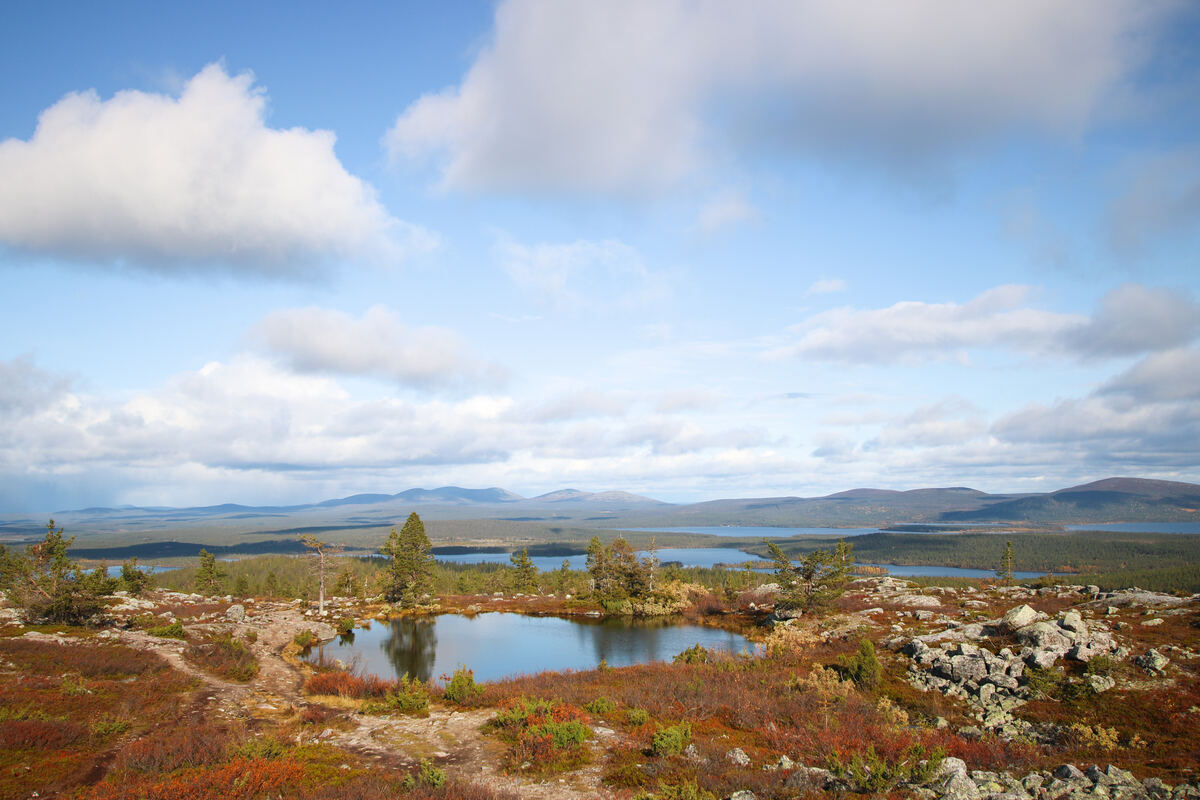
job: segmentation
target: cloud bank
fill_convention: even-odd
[[[904,301],[882,309],[838,308],[816,314],[790,329],[797,341],[773,353],[816,360],[862,364],[909,364],[942,360],[967,360],[970,349],[1010,349],[1040,355],[1063,355],[1080,359],[1121,357],[1165,350],[1186,344],[1200,334],[1200,305],[1185,292],[1127,284],[1106,293],[1092,317],[1028,308],[1033,292],[1029,286],[1007,285],[994,288],[963,304]]]
[[[178,97],[126,90],[105,101],[92,91],[69,94],[42,113],[31,139],[0,141],[0,241],[21,250],[91,264],[122,264],[163,272],[218,270],[286,278],[310,276],[341,260],[391,261],[435,245],[430,233],[388,215],[369,184],[345,171],[334,152],[335,135],[329,131],[268,128],[265,119],[267,98],[248,72],[230,77],[220,64],[211,64],[189,80]]]
[[[981,141],[1017,131],[1072,136],[1086,128],[1101,105],[1141,63],[1146,39],[1158,28],[1170,6],[1166,3],[1015,0],[983,6],[940,0],[862,5],[831,0],[768,0],[739,6],[735,15],[724,1],[686,2],[505,0],[496,10],[493,37],[458,85],[419,98],[400,114],[384,141],[395,159],[438,158],[446,188],[495,190],[646,191],[671,186],[722,154],[750,157],[764,148],[902,163],[938,159]]]

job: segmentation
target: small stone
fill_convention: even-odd
[[[1164,621],[1162,618],[1154,618],[1143,622],[1142,625],[1148,627],[1152,627],[1162,625]]]
[[[729,796],[728,800],[756,800],[756,797],[752,791],[743,789],[736,791]]]
[[[1161,673],[1165,668],[1169,662],[1168,658],[1157,650],[1152,648],[1144,654],[1135,659],[1136,663],[1148,672],[1153,673]]]
[[[232,622],[236,623],[240,623],[244,621],[246,616],[245,607],[240,604],[234,604],[229,607],[225,613],[226,618]]]
[[[1112,677],[1097,675],[1086,675],[1086,681],[1092,690],[1098,694],[1112,689],[1115,685],[1115,681]]]
[[[1054,777],[1064,781],[1084,781],[1086,777],[1083,772],[1073,765],[1069,764],[1063,764],[1053,771]]]

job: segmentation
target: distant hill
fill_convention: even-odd
[[[819,497],[794,496],[722,499],[690,504],[672,504],[624,491],[588,492],[571,487],[528,498],[498,487],[480,489],[446,486],[432,489],[412,488],[392,494],[368,493],[292,506],[255,506],[224,504],[190,508],[92,508],[52,514],[58,523],[84,535],[104,533],[129,537],[144,535],[143,541],[189,536],[219,529],[237,537],[294,535],[297,531],[361,531],[390,528],[415,509],[428,521],[471,520],[537,524],[556,529],[568,524],[582,529],[705,526],[862,527],[910,524],[982,523],[1056,525],[1111,522],[1200,521],[1200,484],[1115,477],[1045,493],[991,494],[963,486],[902,490],[857,488]],[[0,519],[0,535],[12,539],[33,534],[44,524],[25,516]]]
[[[1032,495],[990,503],[979,509],[947,512],[942,517],[947,521],[1010,521],[1076,523],[1115,521],[1175,521],[1200,520],[1200,485],[1180,482],[1117,477],[1097,481],[1044,494]]]

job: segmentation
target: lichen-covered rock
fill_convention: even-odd
[[[1000,622],[1001,627],[1011,631],[1017,630],[1033,624],[1043,616],[1027,604],[1024,604],[1013,608],[1006,612]]]
[[[1169,658],[1156,649],[1151,648],[1144,654],[1136,658],[1135,662],[1148,672],[1156,674],[1163,672],[1169,663]]]
[[[734,748],[726,753],[726,759],[735,766],[746,767],[750,766],[751,761],[748,755],[740,748]]]

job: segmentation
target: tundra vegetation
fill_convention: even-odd
[[[304,559],[272,556],[223,563],[204,596],[185,594],[211,562],[154,577],[158,587],[82,569],[68,557],[63,532],[50,525],[44,541],[1,557],[8,607],[0,617],[0,797],[148,798],[500,798],[528,796],[550,786],[563,797],[684,798],[864,796],[919,797],[1078,794],[1165,798],[1189,796],[1200,765],[1194,734],[1200,699],[1200,603],[1194,598],[1045,582],[855,579],[851,547],[830,541],[796,554],[777,544],[773,574],[736,569],[682,569],[639,554],[620,536],[589,548],[587,570],[522,571],[528,552],[506,565],[453,566],[430,563],[423,528],[406,524],[384,559],[339,558],[321,615],[319,576]],[[283,655],[331,636],[342,620],[367,620],[395,613],[477,609],[486,602],[491,608],[539,613],[638,614],[676,608],[692,619],[745,632],[763,644],[760,656],[731,655],[694,646],[667,662],[476,682],[469,664],[432,682],[373,675],[331,663],[288,663]],[[1013,538],[1014,550],[1024,567],[1025,539]],[[60,599],[47,605],[31,583]],[[419,564],[396,559],[407,553],[424,554]],[[88,613],[47,614],[60,607]]]

